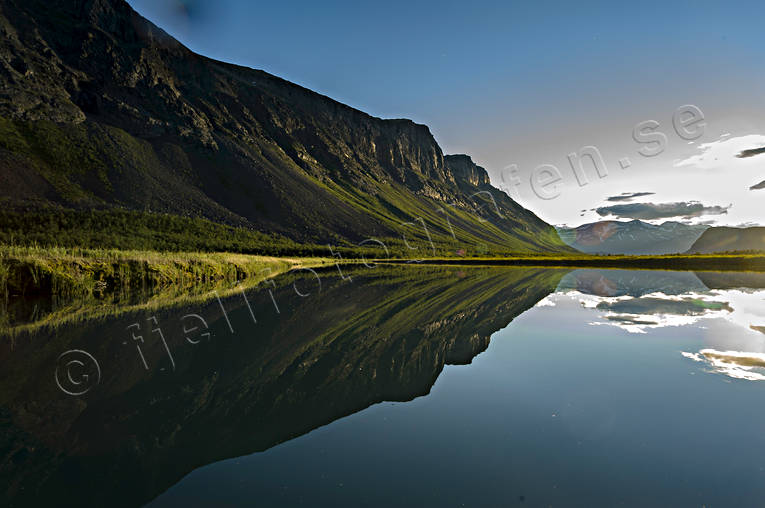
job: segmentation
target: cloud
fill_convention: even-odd
[[[747,186],[750,191],[765,189],[765,180],[750,186],[750,182],[755,178],[762,178],[761,164],[765,156],[756,157],[765,153],[765,135],[753,134],[735,137],[722,136],[718,140],[698,145],[696,154],[674,162],[674,167],[684,167],[721,172],[725,172],[727,179],[725,185],[731,185],[733,181],[740,182]],[[742,211],[738,207],[736,211]]]
[[[759,148],[747,149],[743,150],[736,155],[737,158],[746,158],[765,153],[765,147],[761,147]]]
[[[635,198],[653,195],[656,193],[650,192],[627,192],[616,196],[611,196],[606,199],[606,201],[612,202],[629,201]]]
[[[706,206],[699,202],[695,201],[684,202],[662,203],[658,204],[652,203],[637,203],[623,204],[600,207],[595,210],[598,215],[603,216],[613,215],[619,218],[628,218],[646,220],[651,220],[674,217],[691,218],[706,215],[716,215],[727,214],[727,210],[731,207],[713,206]]]
[[[674,167],[694,167],[702,169],[720,169],[739,159],[746,158],[765,152],[765,148],[751,148],[765,146],[765,135],[746,135],[735,137],[728,137],[707,143],[697,145],[698,153],[674,163]]]

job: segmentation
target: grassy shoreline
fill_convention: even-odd
[[[329,266],[334,261],[329,258],[279,257],[224,253],[131,251],[123,250],[55,248],[0,246],[0,296],[49,296],[69,297],[153,288],[158,289],[171,286],[190,287],[201,284],[259,279],[265,279],[298,268]]]
[[[311,268],[336,274],[335,263],[345,264],[344,273],[365,266],[362,259],[290,257],[275,257],[227,253],[197,253],[27,247],[0,246],[0,334],[13,336],[45,326],[54,328],[63,324],[131,311],[155,309],[204,302],[216,296],[225,297],[241,290],[255,287],[267,279],[301,268]],[[630,256],[553,255],[547,256],[478,257],[370,260],[369,262],[406,272],[412,266],[512,267],[581,268],[765,272],[765,254],[739,254],[710,255]]]
[[[646,255],[637,256],[623,255],[553,255],[545,256],[537,255],[500,257],[444,258],[425,258],[416,260],[416,264],[439,265],[488,266],[564,267],[569,268],[612,268],[635,269],[668,270],[736,271],[765,271],[765,253],[724,253],[722,254],[702,254]],[[402,260],[388,259],[375,262],[391,264],[413,263],[413,260]]]
[[[72,297],[138,289],[193,286],[201,284],[250,280],[262,280],[297,268],[324,267],[340,262],[347,264],[363,263],[361,259],[340,259],[325,257],[280,257],[230,253],[132,251],[111,249],[82,249],[4,246],[0,244],[0,296],[36,296],[49,295]],[[765,271],[765,253],[727,253],[711,255],[613,256],[574,255],[539,255],[496,257],[444,257],[410,260],[393,258],[373,261],[380,264],[560,267],[650,269],[668,270]]]

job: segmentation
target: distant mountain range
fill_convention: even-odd
[[[575,228],[557,227],[558,232],[562,240],[569,245],[583,252],[594,254],[629,254],[638,255],[679,253],[687,251],[709,226],[701,225],[690,225],[677,222],[669,221],[658,226],[638,220],[632,221],[602,221],[594,223],[585,224]]]
[[[739,251],[765,251],[765,227],[733,228],[735,227],[713,227],[706,230],[688,250],[688,253],[707,253]]]
[[[0,7],[0,208],[7,210],[93,210],[95,214],[117,209],[194,218],[275,234],[299,242],[355,244],[371,237],[395,240],[409,248],[409,241],[433,242],[439,249],[481,248],[487,251],[553,251],[570,250],[559,238],[554,228],[489,184],[488,174],[467,155],[444,155],[427,127],[408,120],[381,120],[265,72],[217,61],[194,53],[141,16],[122,0],[1,0]],[[117,222],[117,226],[88,226],[89,231],[107,227],[116,235],[131,235],[131,228]],[[70,226],[64,218],[54,225],[62,231]]]

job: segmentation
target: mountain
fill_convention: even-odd
[[[401,249],[418,240],[429,250],[543,251],[568,250],[552,227],[490,185],[486,171],[465,155],[444,155],[428,128],[405,119],[381,120],[263,71],[217,61],[194,53],[137,13],[123,0],[0,0],[0,205],[19,214],[2,219],[15,226],[29,211],[51,210],[57,231],[68,232],[72,222],[86,220],[87,232],[108,229],[115,236],[131,234],[123,218],[98,221],[109,212],[127,210],[142,214],[167,214],[268,233],[303,243],[354,245],[373,236]],[[29,228],[49,221],[44,216],[15,228],[22,237]],[[88,210],[86,219],[74,212]]]
[[[732,251],[765,251],[765,227],[752,227],[746,228],[724,227],[713,227],[706,230],[688,250],[687,253],[708,253]]]
[[[569,245],[583,252],[595,254],[664,254],[685,252],[708,227],[703,225],[691,225],[670,221],[665,222],[659,226],[637,220],[627,222],[617,221],[604,221],[582,225],[574,228],[557,227],[561,239]]]

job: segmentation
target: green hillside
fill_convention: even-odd
[[[713,227],[706,230],[691,247],[687,252],[692,254],[724,252],[765,251],[765,227],[736,228],[732,227]]]

